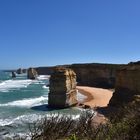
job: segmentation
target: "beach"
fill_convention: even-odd
[[[112,98],[113,92],[113,90],[98,88],[93,87],[81,86],[77,86],[77,90],[82,94],[87,97],[83,102],[81,102],[82,104],[90,106],[90,108],[104,108],[108,109],[108,107],[107,107],[111,98]],[[96,110],[96,114],[93,119],[94,124],[96,125],[96,124],[98,125],[102,123],[105,123],[107,119],[105,115],[106,114],[103,114],[100,112]]]
[[[108,104],[113,94],[113,91],[108,89],[97,88],[93,87],[79,86],[77,86],[78,91],[82,94],[88,97],[84,100],[83,104],[90,106],[91,108],[100,107],[107,107]]]

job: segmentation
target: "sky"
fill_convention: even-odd
[[[23,67],[27,68],[33,66],[33,67],[40,66],[51,66],[59,64],[86,63],[127,63],[131,61],[136,61],[140,60],[140,0],[0,0],[0,69],[7,69]]]

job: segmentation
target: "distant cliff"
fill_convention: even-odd
[[[72,69],[76,74],[77,75],[77,79],[78,85],[90,86],[106,88],[113,88],[115,87],[116,71],[118,69],[124,65],[110,64],[102,64],[94,63],[91,63],[87,64],[80,64],[64,65],[61,66]],[[36,72],[37,71],[39,75],[51,75],[56,67],[59,67],[57,66],[53,67],[40,67],[36,68]]]
[[[120,68],[120,67],[124,65],[110,64],[102,64],[95,63],[91,64],[74,64],[69,67],[74,70],[77,76],[77,79],[78,85],[90,86],[106,88],[114,88],[115,84],[116,76],[116,70]]]
[[[38,74],[41,75],[51,75],[52,74],[55,67],[38,67],[36,68],[35,68]]]

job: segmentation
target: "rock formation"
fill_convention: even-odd
[[[124,65],[110,64],[102,64],[94,63],[90,63],[88,64],[78,64],[66,65],[62,65],[62,67],[69,68],[73,70],[76,74],[77,75],[77,79],[78,85],[89,86],[99,87],[106,88],[113,88],[115,87],[116,71],[118,69]],[[55,68],[56,67],[38,67],[36,69],[39,74],[47,75],[51,75],[53,72]]]
[[[36,79],[38,75],[37,72],[34,68],[29,68],[27,72],[27,77],[28,79],[32,79],[32,80]]]
[[[115,105],[113,106],[122,105],[124,103],[128,103],[133,101],[135,97],[139,97],[136,95],[140,95],[140,66],[136,65],[130,66],[129,65],[117,71],[116,80],[116,84],[115,93],[114,93],[112,98],[110,102],[110,105]]]
[[[17,69],[16,73],[18,74],[22,74],[27,72],[27,70],[25,69],[20,68],[18,69]]]
[[[76,93],[76,75],[71,69],[61,68],[56,68],[51,76],[50,81],[50,87],[49,100],[48,102],[50,107],[63,108],[71,106],[77,104],[76,95],[77,91]]]
[[[12,72],[12,78],[16,78],[16,76],[15,72]]]
[[[22,74],[23,72],[21,68],[20,68],[15,72],[18,74]]]
[[[95,87],[108,88],[114,88],[115,86],[116,74],[116,70],[121,67],[121,65],[109,64],[98,64],[94,63],[92,64],[74,64],[69,67],[72,69],[73,69],[77,76],[77,79],[78,85],[91,86]]]

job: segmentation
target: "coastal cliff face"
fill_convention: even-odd
[[[89,64],[81,64],[65,65],[61,66],[63,67],[72,69],[76,74],[77,75],[77,79],[78,85],[89,86],[99,87],[106,88],[113,88],[115,87],[116,71],[118,69],[123,65],[107,64],[101,64],[91,63]],[[38,74],[51,75],[56,67],[59,67],[57,66],[55,67],[42,67],[36,68]]]
[[[50,107],[63,108],[71,106],[76,104],[77,103],[76,96],[76,75],[71,69],[61,68],[56,68],[51,76],[50,81],[50,87],[49,100],[48,102]]]
[[[34,69],[37,71],[38,75],[51,75],[53,72],[55,68],[56,67],[38,67]]]
[[[38,75],[37,71],[33,68],[29,68],[27,72],[27,77],[28,79],[32,79],[32,80],[36,79]]]
[[[69,67],[72,69],[73,69],[77,76],[78,85],[91,86],[95,87],[110,88],[114,88],[115,86],[116,74],[116,70],[121,67],[121,65],[105,64],[74,64]]]
[[[124,103],[128,103],[132,101],[137,97],[139,97],[136,95],[140,95],[140,65],[129,65],[117,71],[116,78],[116,82],[115,93],[114,93],[112,98],[110,102],[110,105],[122,105]]]

